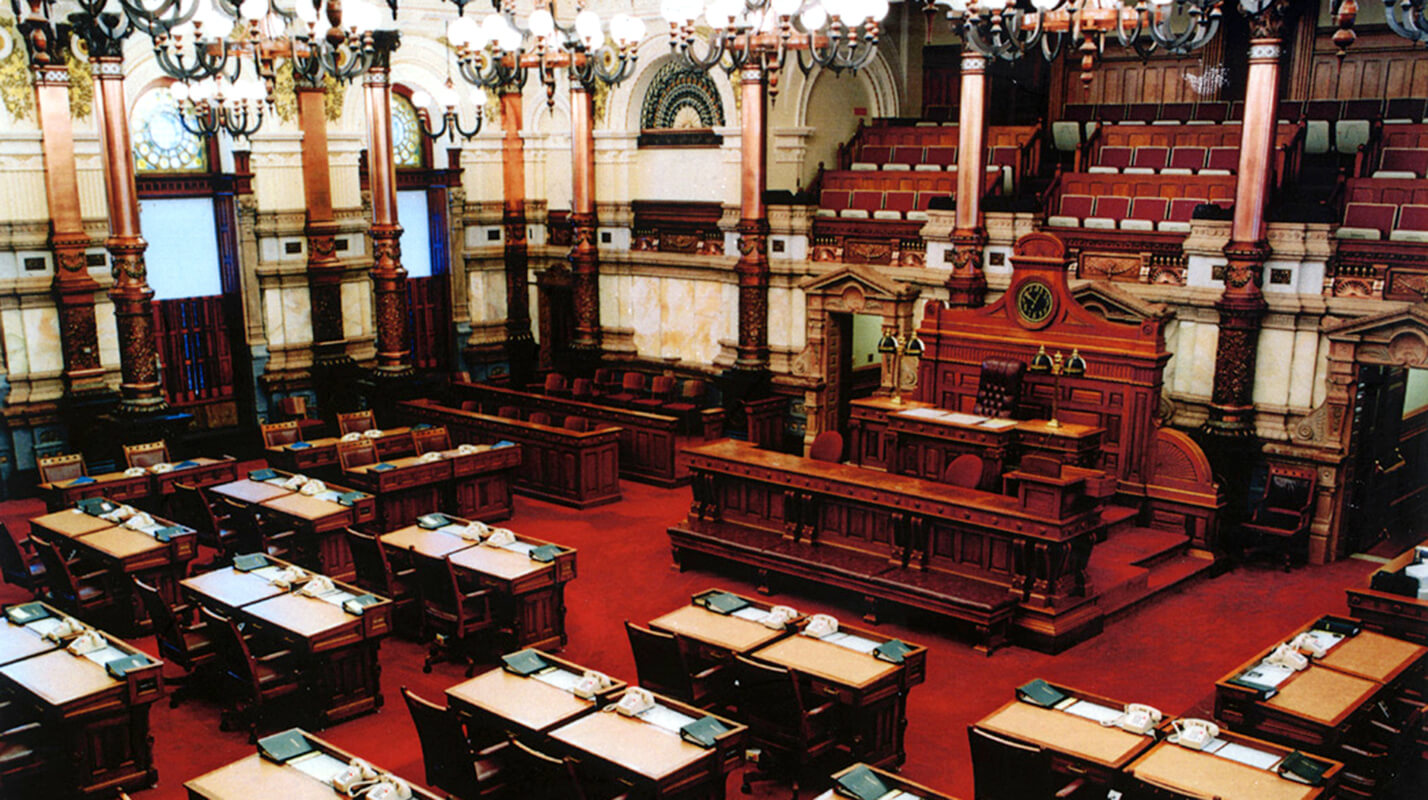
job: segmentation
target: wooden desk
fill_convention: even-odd
[[[999,477],[1012,457],[1011,448],[1015,440],[1016,426],[1008,420],[989,425],[976,424],[972,415],[960,415],[940,409],[927,407],[895,411],[887,416],[888,457],[887,470],[895,474],[909,475],[939,482],[944,481],[947,468],[956,457],[963,454],[977,455],[983,460],[983,472],[977,487],[995,490]]]
[[[841,735],[855,757],[876,765],[901,765],[906,758],[904,740],[907,696],[911,689],[925,679],[926,649],[908,642],[913,649],[901,664],[884,661],[871,654],[802,635],[793,635],[753,651],[751,658],[788,668],[796,673],[809,697],[835,697],[843,714]],[[840,626],[839,633],[848,633],[881,643],[886,638],[865,630]]]
[[[1370,577],[1361,584],[1346,590],[1349,612],[1353,617],[1362,620],[1365,626],[1377,631],[1400,637],[1421,644],[1428,644],[1428,600],[1372,589]],[[1428,546],[1428,539],[1409,549],[1379,569],[1377,573],[1395,573],[1414,563],[1415,551],[1417,546]]]
[[[728,773],[742,760],[742,744],[747,737],[747,727],[722,717],[716,717],[730,730],[717,738],[715,746],[707,749],[685,741],[674,731],[667,730],[641,718],[628,716],[614,711],[602,711],[584,715],[549,732],[550,739],[617,777],[632,782],[643,797],[660,798],[721,796]],[[696,720],[708,714],[703,710],[657,695],[658,704]]]
[[[60,643],[45,638],[38,632],[29,626],[14,625],[5,615],[0,615],[0,665],[8,664],[57,649]],[[56,618],[63,616],[63,612],[50,606],[45,605]]]
[[[341,437],[324,437],[304,442],[308,446],[294,448],[292,444],[265,448],[266,461],[275,468],[294,473],[313,474],[338,465],[337,445]],[[394,458],[413,454],[416,450],[408,427],[402,426],[382,430],[379,436],[371,437],[379,458]]]
[[[173,469],[162,474],[148,471],[141,475],[127,477],[122,470],[89,477],[93,480],[76,483],[72,480],[38,484],[49,511],[54,511],[71,507],[79,500],[90,497],[105,497],[116,502],[147,505],[157,512],[165,499],[174,493],[176,482],[202,487],[233,480],[236,475],[237,460],[230,456],[219,458],[198,457],[175,463]],[[186,462],[189,466],[178,466]]]
[[[417,455],[386,459],[382,463],[392,468],[377,469],[378,463],[344,471],[344,480],[360,489],[376,495],[381,529],[385,531],[395,530],[420,515],[446,508],[469,518],[490,522],[510,518],[513,509],[511,498],[511,477],[522,462],[521,447],[485,448],[479,452],[461,453],[454,449],[443,453],[440,461],[423,461]]]
[[[589,700],[534,677],[524,677],[497,667],[446,689],[449,705],[469,723],[469,729],[483,732],[476,735],[476,744],[490,744],[507,732],[527,737],[542,733],[606,705],[626,688],[625,682],[616,680],[610,688]],[[541,651],[540,656],[559,669],[578,677],[588,669]]]
[[[409,419],[447,427],[454,442],[485,446],[489,442],[508,441],[519,444],[519,466],[514,475],[515,489],[525,494],[576,508],[592,507],[617,501],[620,497],[620,429],[608,426],[585,432],[466,411],[441,405],[431,400],[416,400],[399,404],[400,412]]]
[[[895,790],[914,795],[922,800],[957,800],[950,795],[940,793],[890,772],[866,764],[858,763],[836,772],[832,777],[835,780],[860,767],[868,768],[875,773],[890,790]],[[844,800],[844,796],[837,793],[836,789],[830,789],[813,798],[816,800]]]
[[[697,645],[696,660],[701,663],[726,662],[732,654],[746,654],[791,634],[798,620],[791,621],[785,630],[771,629],[758,622],[731,615],[719,614],[693,602],[650,621],[649,628],[678,635]],[[770,605],[745,597],[751,606],[766,611]],[[700,595],[721,591],[711,590]]]
[[[1385,684],[1393,696],[1401,696],[1406,690],[1415,695],[1421,694],[1425,670],[1428,671],[1428,647],[1420,644],[1369,630],[1360,630],[1358,634],[1338,640],[1322,657],[1313,659],[1313,663],[1318,667]],[[1326,615],[1308,622],[1285,638],[1285,642],[1313,629],[1322,619],[1343,625],[1359,626],[1357,620],[1333,615]]]
[[[42,744],[65,758],[64,768],[56,771],[70,793],[84,796],[107,795],[121,789],[132,791],[153,786],[157,781],[149,732],[149,706],[163,695],[162,662],[148,656],[149,665],[128,672],[123,679],[114,679],[99,662],[58,649],[50,649],[0,666],[0,687],[12,692],[20,703],[40,711]],[[125,656],[142,652],[122,641],[104,634],[109,646]]]
[[[379,537],[394,561],[403,563],[410,558],[449,558],[458,573],[470,576],[483,586],[498,593],[505,601],[495,605],[498,626],[512,631],[511,650],[528,647],[558,649],[566,645],[564,586],[576,576],[576,550],[566,547],[550,562],[535,561],[525,553],[477,543],[445,530],[426,530],[414,525]],[[517,544],[537,547],[552,543],[517,534]],[[456,520],[456,527],[464,527],[468,521]]]
[[[382,707],[378,653],[381,639],[391,632],[392,611],[389,599],[366,607],[361,615],[348,614],[339,603],[273,587],[264,575],[239,572],[229,567],[183,581],[184,593],[192,600],[277,638],[308,664],[300,676],[305,688],[317,704],[318,719],[325,725]],[[362,589],[334,580],[334,587],[353,597],[367,594]],[[280,568],[290,566],[288,562],[269,557],[271,564]]]
[[[305,568],[343,580],[355,580],[356,571],[345,536],[345,527],[363,528],[376,519],[376,498],[367,493],[357,498],[352,506],[345,506],[329,498],[352,491],[345,487],[324,482],[328,492],[323,496],[312,497],[283,488],[277,483],[291,477],[291,473],[279,472],[279,478],[262,482],[244,478],[212,487],[211,492],[245,505],[258,504],[263,511],[282,516],[297,532],[297,546],[294,560]]]
[[[377,464],[366,465],[342,472],[344,481],[377,497],[377,524],[380,531],[390,531],[400,527],[416,517],[439,510],[443,484],[448,483],[451,475],[451,465],[443,461],[422,461],[416,455],[383,460]]]
[[[329,800],[346,796],[336,791],[330,783],[311,773],[325,773],[343,770],[357,756],[309,733],[301,731],[319,754],[301,756],[285,764],[278,764],[255,753],[188,781],[184,785],[191,800],[253,800],[257,798],[281,798],[285,800]],[[438,796],[411,785],[414,800],[437,800]],[[305,772],[296,765],[300,760],[310,770]],[[323,760],[320,769],[316,762],[308,763],[314,758]]]
[[[1212,797],[1222,800],[1311,800],[1322,797],[1332,797],[1341,764],[1332,761],[1322,786],[1312,786],[1279,776],[1273,769],[1265,769],[1163,741],[1156,744],[1125,770],[1131,784],[1142,784],[1189,800]],[[1278,745],[1225,731],[1218,738],[1243,747],[1249,747],[1281,758],[1293,751]]]
[[[443,452],[443,460],[451,466],[449,495],[442,506],[465,518],[491,522],[509,519],[513,513],[512,491],[516,474],[524,459],[520,445],[480,450],[474,453],[460,453],[457,448]]]

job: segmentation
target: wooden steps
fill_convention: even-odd
[[[1113,506],[1103,513],[1109,532],[1107,540],[1096,545],[1087,568],[1099,610],[1107,617],[1119,615],[1163,592],[1170,591],[1209,570],[1215,562],[1209,554],[1191,550],[1189,537],[1179,533],[1135,526]]]

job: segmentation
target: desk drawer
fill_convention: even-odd
[[[1119,774],[1116,770],[1069,756],[1062,753],[1053,752],[1051,759],[1051,768],[1054,774],[1063,777],[1065,784],[1081,778],[1096,786],[1110,786]]]

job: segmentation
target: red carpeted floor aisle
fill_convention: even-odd
[[[1038,676],[1112,697],[1152,704],[1173,715],[1197,709],[1195,716],[1207,716],[1214,681],[1298,624],[1324,612],[1346,612],[1344,588],[1363,579],[1376,565],[1352,559],[1325,566],[1301,568],[1287,574],[1265,565],[1241,567],[1136,608],[1109,624],[1104,633],[1055,657],[1010,646],[987,658],[928,622],[884,623],[880,631],[928,645],[928,681],[911,692],[905,777],[963,798],[972,797],[972,778],[965,727],[1011,698],[1014,687]],[[689,490],[663,490],[625,481],[623,502],[582,512],[519,497],[511,528],[578,548],[578,576],[567,589],[569,644],[563,656],[633,682],[636,672],[621,622],[626,618],[644,622],[687,601],[690,593],[713,585],[752,594],[754,585],[728,571],[672,570],[665,528],[685,515],[690,499]],[[394,637],[382,644],[382,683],[387,705],[380,711],[327,729],[323,737],[415,781],[423,777],[418,742],[398,690],[403,685],[440,702],[444,688],[463,679],[461,666],[441,664],[429,676],[421,673],[423,646]],[[196,697],[173,710],[163,701],[152,708],[152,723],[160,780],[157,788],[136,793],[136,800],[175,800],[185,797],[182,782],[252,752],[244,733],[218,731],[219,705]],[[794,591],[778,597],[801,611],[829,613],[854,622],[856,605]],[[0,503],[0,516],[16,535],[28,531],[27,519],[44,511],[38,500]],[[755,797],[787,797],[787,790],[764,784]],[[11,586],[0,587],[0,602],[23,599]],[[737,796],[738,773],[730,783],[731,796]],[[152,652],[152,638],[137,643]]]

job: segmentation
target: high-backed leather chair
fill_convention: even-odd
[[[1023,379],[1026,368],[1025,362],[996,358],[990,358],[982,361],[977,392],[972,413],[989,417],[1012,418],[1020,401]]]
[[[1306,554],[1316,475],[1314,468],[1270,463],[1264,489],[1250,521],[1243,524],[1243,529],[1258,539],[1257,545],[1263,549],[1277,551],[1283,562],[1285,571],[1289,570],[1295,557],[1302,553]]]
[[[123,449],[126,465],[131,468],[136,467],[150,467],[156,464],[169,462],[170,458],[166,442],[161,439],[160,441],[133,445],[124,445]]]
[[[837,746],[835,702],[821,698],[806,698],[797,676],[788,668],[755,662],[736,654],[732,663],[739,710],[737,718],[748,725],[751,744],[763,750],[757,769],[749,768],[742,773],[742,792],[749,793],[753,782],[786,777],[792,780],[793,797],[798,798],[800,781],[813,777],[811,768],[823,756]]]
[[[301,440],[302,435],[299,422],[295,420],[261,424],[261,433],[265,448],[272,448],[284,446]]]
[[[402,686],[401,691],[416,729],[422,753],[426,783],[460,799],[489,797],[506,788],[512,777],[511,770],[505,769],[503,756],[510,748],[509,742],[501,742],[480,752],[473,752],[460,719],[454,710],[431,703]]]
[[[1055,774],[1052,770],[1049,753],[1040,747],[1007,740],[969,725],[968,731],[974,775],[974,797],[978,800],[1051,800],[1054,794]]]
[[[37,458],[37,466],[41,483],[55,483],[72,480],[87,475],[87,469],[82,454],[68,454],[56,456]]]
[[[341,468],[345,471],[368,465],[377,463],[378,457],[375,445],[370,439],[365,438],[357,441],[338,443],[338,455]]]
[[[434,663],[445,658],[464,661],[467,665],[467,678],[474,674],[478,647],[494,627],[490,589],[467,591],[461,587],[449,558],[438,559],[413,553],[412,558],[423,610],[423,624],[428,632],[437,634],[431,642],[422,671],[429,673]]]
[[[721,664],[695,673],[689,666],[683,645],[678,636],[641,627],[625,620],[625,626],[635,660],[639,686],[698,707],[709,707],[717,698],[719,686],[717,681],[724,669]]]
[[[345,532],[356,573],[356,583],[363,588],[392,600],[394,615],[406,616],[418,611],[416,607],[418,600],[415,583],[415,569],[409,566],[400,570],[394,569],[386,551],[376,536],[347,528]]]
[[[435,427],[412,431],[411,435],[415,448],[416,453],[420,455],[429,452],[442,452],[452,449],[451,439],[448,429],[444,426]]]
[[[43,591],[45,578],[45,568],[43,564],[32,561],[25,553],[13,537],[4,522],[0,520],[0,575],[4,582],[23,589],[36,596]]]
[[[278,650],[256,658],[234,621],[205,608],[200,608],[202,616],[212,634],[212,642],[227,685],[237,691],[224,693],[230,704],[224,715],[225,723],[241,718],[249,733],[249,743],[256,742],[258,729],[270,713],[294,710],[294,705],[300,708],[305,705],[298,676],[299,662],[291,650]]]
[[[841,434],[836,431],[823,431],[817,435],[809,450],[809,458],[816,460],[832,462],[836,463],[841,461],[844,443]]]
[[[195,610],[185,604],[172,608],[154,587],[131,576],[134,589],[141,599],[153,627],[160,657],[183,668],[192,677],[195,671],[215,661],[216,657],[208,625],[203,622],[191,622]],[[170,707],[177,707],[184,693],[176,689],[170,693]],[[170,676],[166,682],[177,683]]]
[[[337,414],[337,421],[340,435],[354,432],[362,432],[377,428],[374,412],[370,410],[365,410],[354,412]]]

